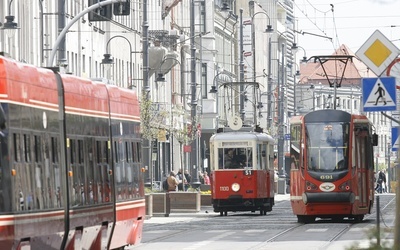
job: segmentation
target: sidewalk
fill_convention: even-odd
[[[193,220],[200,219],[205,216],[209,216],[211,214],[219,215],[219,213],[215,213],[212,206],[201,206],[201,208],[199,212],[189,212],[171,213],[167,216],[166,216],[162,214],[153,215],[152,217],[147,217],[146,215],[145,224],[164,224],[178,222],[188,221]],[[290,199],[290,194],[275,194],[275,202],[283,201],[285,200],[289,201]]]

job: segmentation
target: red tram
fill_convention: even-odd
[[[274,157],[274,139],[265,133],[236,131],[234,132],[228,132],[218,133],[212,136],[210,140],[211,176],[211,184],[212,202],[214,211],[226,216],[228,211],[254,211],[259,210],[261,215],[265,215],[267,212],[271,211],[274,204],[274,169],[273,165]]]
[[[298,218],[298,222],[305,223],[313,222],[317,217],[322,218],[342,219],[347,218],[362,221],[365,214],[370,213],[373,206],[374,196],[374,173],[373,146],[377,146],[377,135],[372,133],[372,125],[366,116],[350,114],[339,110],[321,110],[311,112],[303,116],[293,117],[290,122],[291,137],[290,150],[291,163],[290,180],[290,199],[293,212]]]
[[[69,75],[61,75],[50,70],[36,67],[0,57],[0,144],[1,148],[0,181],[0,249],[107,249],[122,248],[126,245],[140,243],[145,212],[143,173],[141,171],[141,144],[138,96],[134,91],[104,84]]]

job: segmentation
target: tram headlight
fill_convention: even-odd
[[[237,192],[240,190],[240,184],[236,183],[233,183],[231,187],[232,191]]]

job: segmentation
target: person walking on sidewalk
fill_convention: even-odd
[[[171,170],[169,177],[167,177],[168,191],[177,191],[177,188],[179,183],[175,176],[175,173],[172,171]]]

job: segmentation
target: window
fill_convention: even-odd
[[[202,94],[202,98],[207,98],[207,94],[209,90],[208,91],[207,78],[207,63],[202,63],[201,66],[201,83],[205,86],[202,89],[203,93]]]

